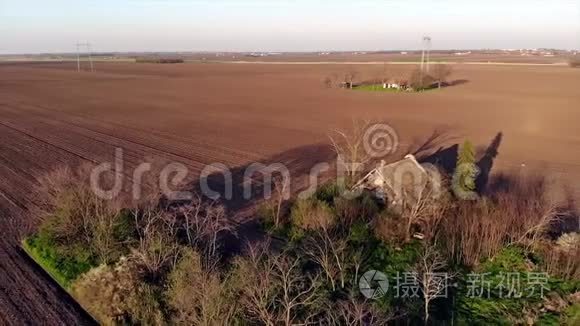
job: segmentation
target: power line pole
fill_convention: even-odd
[[[77,60],[77,72],[80,72],[80,48],[79,43],[76,44]]]
[[[91,72],[94,72],[94,68],[91,54],[92,50],[91,52],[91,44],[89,43],[87,43],[88,53],[89,60]]]
[[[431,37],[427,36],[424,36],[422,40],[422,51],[421,66],[421,70],[422,72],[426,70],[428,73],[429,71],[430,52],[431,50]]]
[[[423,83],[425,74],[425,70],[428,74],[429,70],[430,53],[431,47],[431,37],[428,36],[424,36],[422,40],[422,53],[420,69],[420,80],[421,84]]]
[[[425,39],[427,51],[426,66],[426,70],[428,74],[430,70],[430,61],[431,43],[431,37],[426,37],[426,41]]]
[[[85,43],[78,43],[76,44],[77,52],[77,72],[80,72],[80,49],[84,47],[86,50],[88,56],[90,68],[90,72],[94,72],[94,67],[91,54],[91,44],[87,42]]]

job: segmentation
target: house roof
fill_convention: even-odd
[[[363,178],[358,182],[355,188],[370,188],[374,189],[379,188],[388,188],[397,194],[403,186],[410,186],[424,184],[430,179],[430,177],[426,170],[419,164],[413,155],[409,154],[402,160],[386,165],[382,161],[379,166],[371,171]]]

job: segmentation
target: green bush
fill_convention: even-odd
[[[65,289],[68,289],[73,281],[96,265],[96,260],[91,251],[81,246],[76,246],[72,247],[66,246],[60,246],[47,234],[42,232],[23,240],[23,246],[26,252]]]
[[[580,325],[580,303],[576,303],[568,308],[565,312],[564,323],[562,324],[567,325]]]
[[[332,183],[327,183],[318,188],[314,195],[315,199],[322,201],[331,206],[334,205],[335,199],[340,196],[343,190],[337,183],[331,182]]]
[[[515,323],[523,323],[530,318],[540,318],[536,321],[542,325],[557,324],[560,317],[556,314],[543,314],[538,311],[547,298],[552,295],[563,297],[580,289],[577,282],[568,282],[546,276],[546,282],[543,298],[539,290],[533,292],[526,291],[527,286],[526,281],[529,273],[537,273],[541,272],[528,258],[527,252],[522,248],[513,246],[504,248],[492,258],[485,260],[475,271],[480,274],[486,274],[485,281],[490,283],[482,297],[467,296],[468,292],[466,281],[468,277],[464,276],[458,304],[459,319],[475,325],[486,325],[490,324],[505,325],[511,325]],[[508,285],[506,275],[513,279],[519,280],[520,284],[516,289],[521,293],[521,297],[507,296]]]
[[[274,210],[272,206],[267,203],[264,203],[260,205],[259,204],[256,214],[257,217],[266,231],[271,231],[274,227]]]

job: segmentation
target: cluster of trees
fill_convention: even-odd
[[[145,63],[166,64],[171,64],[182,63],[186,62],[183,59],[179,58],[162,58],[142,57],[137,57],[135,60],[136,63]]]
[[[576,55],[571,58],[570,59],[568,63],[570,67],[571,67],[575,68],[580,67],[580,55]]]
[[[422,71],[419,67],[414,69],[411,74],[409,78],[409,85],[415,90],[422,90],[429,89],[435,87],[440,88],[445,85],[448,81],[453,72],[451,65],[445,64],[431,64],[429,71]]]
[[[39,216],[43,219],[38,233],[26,240],[27,246],[93,316],[103,324],[278,325],[314,324],[331,325],[369,325],[435,323],[485,324],[576,323],[580,318],[580,236],[573,233],[562,235],[553,227],[565,211],[545,199],[545,182],[537,177],[519,177],[495,193],[461,201],[451,190],[436,198],[426,195],[407,201],[402,210],[395,212],[372,194],[363,192],[354,197],[349,186],[362,171],[353,171],[348,182],[331,182],[319,188],[311,198],[291,200],[284,196],[284,182],[274,177],[274,195],[257,211],[266,237],[262,241],[247,242],[240,253],[224,255],[224,237],[237,233],[221,205],[198,198],[187,204],[169,203],[153,194],[140,201],[108,201],[97,198],[89,189],[84,170],[72,171],[65,168],[49,175],[42,182],[46,194]],[[523,278],[531,273],[548,272],[546,296],[502,298],[500,274],[514,273]],[[361,293],[360,278],[369,270],[379,271],[388,277],[391,286],[384,295],[369,299]],[[473,296],[467,281],[472,273],[489,275],[490,297]],[[336,140],[334,144],[340,156],[362,155],[355,145]],[[474,160],[473,146],[463,145],[461,165]],[[409,296],[393,285],[404,276],[404,281],[413,287]],[[467,188],[472,187],[471,174],[465,171],[459,177]]]
[[[416,91],[428,89],[435,87],[440,88],[446,84],[453,72],[451,65],[445,64],[431,64],[429,71],[423,70],[419,67],[414,68],[409,75],[407,79],[407,86]],[[389,82],[393,77],[389,71],[388,67],[386,64],[383,71],[377,74],[375,78],[365,81],[357,80],[361,75],[358,71],[351,69],[341,74],[335,73],[325,78],[323,82],[327,88],[347,88],[351,89],[357,85],[372,85],[377,86],[382,89],[383,85]]]

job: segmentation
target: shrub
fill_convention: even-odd
[[[320,279],[321,275],[315,271],[308,272],[304,270],[303,262],[300,257],[293,256],[289,252],[277,253],[269,252],[268,244],[249,246],[247,257],[240,257],[235,260],[232,275],[232,282],[240,289],[239,294],[236,298],[245,320],[242,324],[257,325],[286,325],[305,324],[318,314],[318,304],[323,294]]]
[[[478,169],[476,165],[475,152],[473,145],[470,141],[466,140],[463,145],[458,155],[457,165],[453,177],[452,184],[453,190],[456,196],[463,200],[475,200],[476,180],[478,173]]]
[[[353,198],[340,197],[334,200],[334,210],[340,225],[345,227],[349,227],[357,222],[370,222],[378,212],[379,208],[376,202],[369,193],[365,192],[363,195]]]
[[[388,244],[393,245],[401,243],[405,241],[407,235],[405,226],[406,224],[404,220],[400,215],[396,214],[389,210],[385,210],[378,216],[374,219],[373,224],[373,229],[376,237],[384,242]]]
[[[136,58],[135,61],[137,63],[145,63],[164,64],[169,64],[184,63],[184,60],[179,58]]]
[[[236,304],[233,291],[227,280],[221,281],[219,274],[215,271],[203,271],[201,258],[199,254],[190,249],[186,249],[178,263],[168,276],[168,289],[167,294],[168,302],[175,313],[174,324],[202,325],[231,325],[236,311]]]
[[[341,192],[343,191],[337,183],[331,182],[332,183],[327,183],[318,188],[314,195],[315,198],[319,200],[324,202],[329,205],[333,205],[336,198],[340,196]]]
[[[74,171],[67,169],[57,169],[40,179],[40,190],[44,196],[39,199],[41,209],[36,214],[41,220],[40,231],[44,237],[60,247],[81,248],[86,252],[93,254],[99,262],[108,263],[116,260],[125,253],[122,242],[126,242],[133,231],[132,225],[128,215],[121,210],[117,202],[99,197],[90,187],[88,178],[91,166],[85,165]]]
[[[37,235],[29,237],[23,241],[23,245],[26,252],[64,288],[69,288],[73,281],[96,265],[95,258],[90,251],[82,247],[76,247],[58,246],[52,238],[43,231]]]
[[[260,205],[259,206],[256,213],[257,217],[261,222],[267,231],[276,229],[275,228],[274,218],[275,213],[273,208],[270,204],[265,203]]]
[[[166,323],[160,300],[159,290],[156,286],[145,283],[139,276],[139,269],[132,261],[122,258],[118,263],[112,266],[108,265],[102,265],[91,270],[74,282],[71,288],[71,292],[78,302],[84,307],[101,323],[105,325],[132,324],[151,324],[162,325]]]
[[[419,67],[416,67],[412,72],[409,78],[409,82],[411,87],[416,91],[426,90],[427,89],[431,88],[431,86],[435,81],[435,79],[427,73],[426,72],[422,72]]]
[[[571,280],[580,279],[580,237],[578,233],[574,233],[570,234],[565,234],[559,238],[555,245],[550,243],[540,247],[539,250],[541,256],[544,269],[551,275]]]
[[[545,198],[545,187],[542,178],[532,176],[519,178],[508,188],[497,192],[490,198],[484,198],[478,201],[459,201],[441,222],[440,237],[449,256],[457,262],[471,266],[476,265],[482,260],[493,256],[505,246],[512,244],[519,244],[531,247],[547,234],[551,225],[558,217],[559,212],[556,206]]]
[[[291,215],[292,225],[302,230],[308,230],[327,229],[333,226],[335,222],[335,218],[331,209],[326,203],[315,199],[301,199],[296,202],[292,208]]]
[[[570,58],[568,62],[569,66],[573,68],[577,68],[580,67],[580,56],[575,56],[571,58]]]
[[[526,279],[526,272],[531,270],[526,263],[526,257],[523,249],[516,247],[511,247],[500,250],[492,259],[486,259],[476,271],[481,275],[485,275],[485,282],[489,282],[489,286],[486,284],[479,289],[484,293],[480,296],[469,293],[469,285],[461,289],[461,294],[458,307],[460,320],[468,320],[477,325],[496,324],[511,324],[525,322],[525,309],[528,305],[528,301],[538,301],[537,298],[531,300],[525,297],[519,298],[509,297],[506,295],[509,285],[505,283],[504,276],[510,273],[511,277],[517,277],[522,280]]]
[[[451,66],[447,64],[437,64],[432,67],[433,76],[438,85],[438,88],[441,88],[442,84],[447,82],[447,79],[452,75],[453,71]]]
[[[565,313],[565,317],[562,319],[564,319],[562,323],[564,325],[579,325],[580,323],[580,303],[576,303],[568,308]]]

